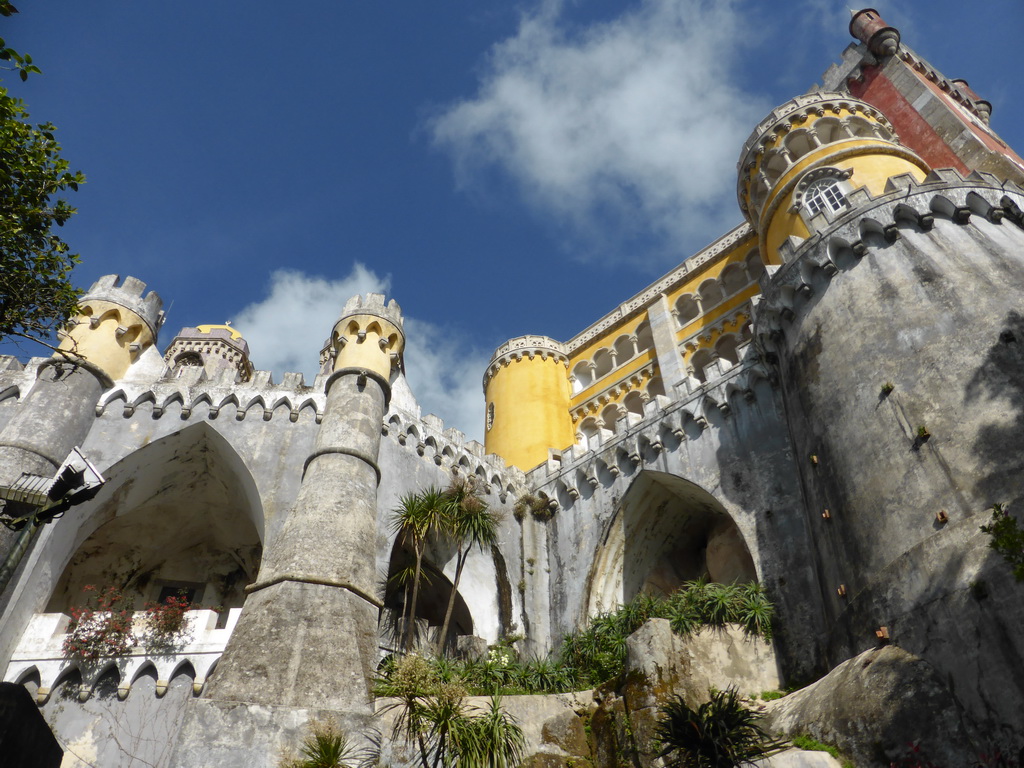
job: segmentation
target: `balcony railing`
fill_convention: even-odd
[[[118,675],[118,697],[122,699],[128,696],[133,683],[151,669],[156,678],[156,696],[162,696],[166,691],[170,680],[190,665],[194,673],[193,692],[198,695],[225,648],[240,614],[242,608],[230,608],[224,626],[218,627],[219,613],[211,609],[188,610],[185,614],[189,627],[179,643],[172,648],[158,651],[136,646],[125,655],[85,662],[65,656],[62,649],[70,623],[69,616],[59,613],[37,614],[33,616],[14,653],[3,678],[5,682],[26,682],[38,678],[37,702],[45,703],[54,688],[77,670],[82,678],[77,697],[82,701],[89,699],[98,680],[113,671]],[[133,625],[140,630],[144,626],[146,613],[139,611],[134,614]]]

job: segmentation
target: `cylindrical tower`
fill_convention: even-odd
[[[745,143],[740,156],[737,193],[740,207],[758,234],[760,251],[768,264],[781,264],[780,247],[791,237],[805,239],[813,227],[809,220],[819,214],[831,219],[850,207],[847,195],[859,186],[872,195],[882,194],[890,177],[906,173],[921,181],[928,170],[926,164],[913,152],[900,144],[888,120],[869,104],[840,93],[817,92],[798,97],[772,111],[757,127]]]
[[[118,275],[107,275],[97,280],[79,302],[80,314],[69,323],[57,353],[39,367],[37,380],[0,437],[0,474],[5,482],[16,478],[23,472],[44,475],[54,472],[75,445],[83,441],[95,418],[94,407],[101,393],[124,375],[128,368],[146,349],[154,344],[163,318],[162,301],[154,291],[145,294],[145,283],[130,276],[121,281]]]
[[[391,382],[400,367],[404,341],[400,307],[393,301],[386,305],[381,294],[350,298],[332,332],[333,372],[327,382],[327,402],[313,451],[305,462],[299,495],[278,533],[267,544],[256,583],[250,586],[246,604],[211,686],[208,698],[268,705],[327,709],[364,714],[370,711],[370,686],[377,658],[378,576],[375,559],[377,498],[380,470],[377,464],[383,418],[390,398]]]
[[[994,503],[1024,506],[1024,317],[1017,309],[1024,286],[1024,197],[1018,188],[986,174],[963,177],[953,170],[928,173],[916,156],[900,147],[883,117],[854,101],[831,94],[809,94],[773,112],[748,141],[740,167],[740,200],[772,263],[757,312],[755,330],[767,359],[776,366],[802,476],[813,549],[807,555],[819,579],[826,623],[816,630],[833,664],[876,644],[881,626],[892,641],[927,660],[950,679],[961,704],[989,733],[1024,728],[1024,686],[1006,677],[1004,669],[1024,667],[1024,643],[1018,630],[1024,620],[1024,593],[979,530]],[[834,114],[827,140],[794,158],[780,151],[799,130],[819,127]],[[799,128],[777,126],[792,114],[804,119]],[[854,119],[861,134],[847,135]]]
[[[569,408],[570,390],[567,372],[568,360],[561,343],[544,336],[523,336],[508,341],[495,351],[483,379],[486,405],[485,447],[488,452],[500,455],[508,462],[527,472],[547,458],[549,448],[562,449],[574,444],[574,436]]]

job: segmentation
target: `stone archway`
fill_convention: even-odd
[[[633,482],[619,504],[606,532],[590,575],[590,592],[587,604],[587,616],[614,609],[642,592],[663,596],[673,592],[686,581],[703,577],[722,583],[755,581],[757,577],[752,558],[737,526],[720,502],[695,483],[667,473],[644,470]]]
[[[404,637],[402,619],[410,592],[394,577],[402,571],[413,568],[415,560],[412,550],[403,543],[402,536],[397,536],[390,559],[383,607],[379,624],[379,634],[382,650],[386,652],[396,650],[401,646],[400,638]],[[422,580],[416,607],[417,628],[415,632],[416,642],[436,645],[453,588],[453,584],[442,571],[429,561],[429,550],[422,564]],[[473,635],[474,623],[471,613],[462,594],[457,592],[446,644],[447,648],[453,648],[459,635]]]
[[[226,440],[206,424],[198,424],[153,442],[126,457],[106,470],[107,482],[98,497],[74,514],[82,521],[72,536],[62,536],[63,542],[55,540],[51,563],[62,563],[45,611],[59,613],[79,599],[83,586],[116,586],[134,594],[139,609],[145,600],[155,601],[167,590],[187,589],[196,604],[228,609],[242,606],[245,585],[255,579],[262,551],[263,513],[255,483],[238,455]]]

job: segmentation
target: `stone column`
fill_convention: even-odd
[[[647,313],[655,345],[658,365],[666,392],[672,392],[674,386],[683,380],[686,376],[683,360],[676,338],[677,328],[666,295],[662,296],[648,308]]]
[[[369,713],[370,687],[377,655],[378,586],[375,559],[377,492],[380,474],[377,462],[383,417],[389,403],[391,374],[398,369],[404,342],[400,309],[394,301],[386,306],[380,294],[350,298],[332,334],[333,374],[327,382],[327,404],[314,448],[303,468],[303,479],[296,502],[279,534],[267,544],[258,581],[251,585],[244,609],[206,696],[212,700]]]

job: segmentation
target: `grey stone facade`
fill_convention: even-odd
[[[391,520],[401,497],[461,476],[476,478],[490,506],[504,515],[497,546],[472,552],[459,587],[455,633],[492,643],[517,634],[524,654],[547,654],[590,617],[647,590],[668,589],[691,578],[762,582],[778,611],[773,657],[785,682],[807,682],[888,641],[933,668],[951,689],[949,706],[970,736],[1015,746],[1024,728],[1024,591],[979,531],[994,503],[1018,511],[1024,499],[1024,198],[1014,162],[973,143],[963,156],[985,172],[934,171],[923,180],[895,175],[881,195],[854,187],[838,215],[805,215],[809,237],[787,239],[760,279],[751,339],[737,349],[738,364],[709,363],[702,382],[687,375],[665,291],[652,289],[622,308],[649,312],[653,353],[665,390],[616,424],[524,473],[421,410],[401,373],[401,311],[378,296],[349,300],[324,354],[325,371],[307,386],[301,375],[250,371],[243,342],[232,341],[230,363],[178,365],[179,356],[139,347],[116,377],[88,363],[0,358],[0,482],[10,484],[23,472],[47,476],[77,444],[107,479],[98,495],[40,529],[0,600],[0,656],[6,679],[28,687],[67,751],[83,764],[127,767],[135,758],[159,766],[271,766],[312,717],[329,713],[358,730],[376,720],[369,686],[378,661],[395,647],[384,630],[401,605],[388,579],[405,550]],[[197,601],[191,635],[181,647],[156,655],[141,649],[92,665],[65,660],[60,643],[84,586],[105,584],[125,587],[139,609],[166,590],[189,589]],[[157,331],[160,300],[137,281],[103,278],[87,299],[119,302]],[[432,541],[427,554],[433,585],[425,603],[447,603],[456,554],[448,542]],[[861,45],[826,75],[830,92],[877,59]],[[900,58],[899,40],[882,50],[894,83],[923,60]],[[528,492],[545,502],[545,514],[515,514],[516,503]],[[424,613],[421,630],[436,635],[440,620]],[[750,237],[746,225],[721,240]],[[545,709],[521,701],[522,712]]]

